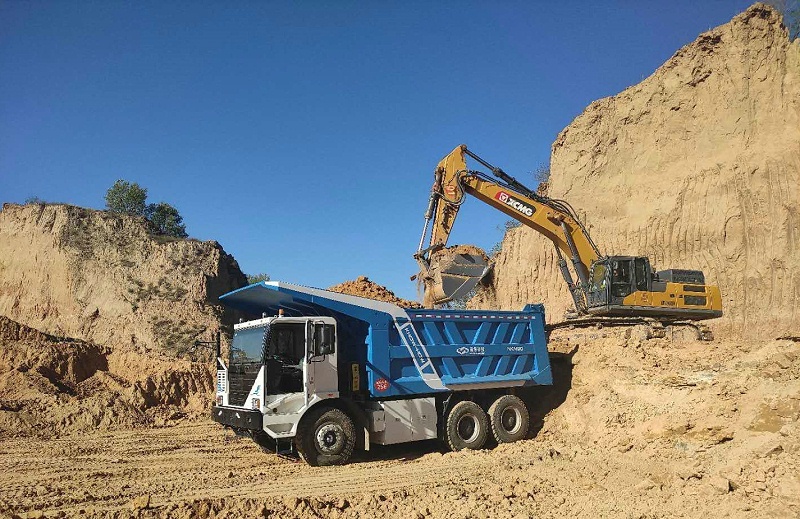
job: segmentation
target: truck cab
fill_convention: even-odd
[[[295,434],[299,416],[307,409],[321,400],[339,397],[336,346],[336,320],[330,317],[292,317],[274,316],[236,324],[227,363],[218,358],[216,403],[225,414],[224,407],[253,410],[261,415],[263,428],[272,438],[291,437]]]

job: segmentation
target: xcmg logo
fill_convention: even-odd
[[[497,200],[513,208],[519,212],[529,217],[533,215],[534,209],[522,203],[506,193],[500,190],[495,196],[496,200]]]

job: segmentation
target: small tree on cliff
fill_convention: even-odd
[[[147,208],[147,215],[151,224],[159,234],[171,236],[179,238],[185,238],[188,236],[185,226],[182,222],[182,217],[176,208],[165,202],[160,202],[156,204],[150,204]]]
[[[255,274],[246,274],[248,284],[252,284],[257,283],[263,281],[270,281],[270,275],[265,273],[259,273]]]
[[[536,184],[540,184],[545,182],[549,182],[550,176],[550,165],[546,163],[541,163],[543,164],[538,165],[536,169],[532,172],[533,177]]]
[[[147,190],[136,183],[130,183],[121,179],[115,182],[105,195],[106,207],[111,212],[131,215],[136,216],[145,216],[147,209],[146,199],[147,197]]]
[[[165,202],[161,202],[154,204],[146,204],[147,190],[136,183],[131,183],[121,179],[115,182],[105,195],[106,207],[110,212],[135,216],[144,216],[149,222],[155,233],[179,238],[184,238],[188,237],[182,217],[176,208]]]

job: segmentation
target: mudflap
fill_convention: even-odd
[[[221,424],[235,428],[259,431],[263,430],[263,418],[260,411],[237,408],[222,407],[214,405],[211,411],[212,420]]]

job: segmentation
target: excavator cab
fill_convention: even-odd
[[[692,319],[707,319],[721,316],[721,299],[718,287],[706,285],[703,272],[696,270],[674,269],[654,272],[647,257],[617,256],[609,256],[595,261],[590,268],[589,285],[586,294],[588,313],[606,316],[647,316]]]
[[[653,280],[652,270],[648,258],[644,257],[618,256],[610,256],[597,261],[591,266],[589,287],[587,295],[587,307],[592,308],[606,307],[610,305],[623,305],[625,298],[636,292],[650,292]]]

